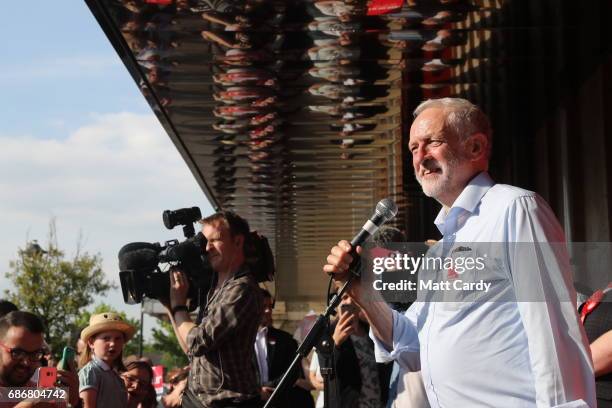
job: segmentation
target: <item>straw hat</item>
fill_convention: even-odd
[[[134,327],[122,319],[122,318],[119,314],[112,312],[103,313],[90,316],[89,325],[82,330],[80,338],[86,343],[90,337],[101,332],[112,330],[116,330],[124,333],[127,342],[132,338],[136,331]]]

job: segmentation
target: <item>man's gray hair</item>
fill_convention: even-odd
[[[492,129],[488,118],[484,112],[477,106],[465,99],[445,97],[447,98],[433,99],[427,100],[418,105],[414,112],[415,119],[421,113],[427,109],[434,108],[442,109],[445,114],[445,124],[458,136],[461,141],[476,133],[482,133],[488,138],[488,156],[490,156],[492,141]]]

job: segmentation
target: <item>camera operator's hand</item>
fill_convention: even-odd
[[[171,307],[182,306],[186,305],[188,292],[189,288],[189,283],[185,273],[178,269],[171,269],[170,274],[170,299]]]

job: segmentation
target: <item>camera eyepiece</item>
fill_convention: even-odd
[[[202,218],[201,213],[199,207],[192,207],[190,208],[185,208],[174,210],[165,210],[163,213],[163,222],[167,229],[172,229],[178,225],[190,225]]]

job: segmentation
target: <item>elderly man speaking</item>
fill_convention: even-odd
[[[416,109],[408,146],[412,156],[415,175],[425,194],[440,202],[442,208],[435,222],[443,237],[438,246],[445,250],[470,252],[481,243],[490,247],[495,243],[499,257],[486,259],[486,269],[476,275],[493,284],[492,293],[466,295],[460,302],[431,300],[420,296],[404,315],[391,310],[378,292],[364,282],[355,282],[349,291],[365,311],[371,326],[379,360],[396,360],[408,371],[416,359],[420,364],[428,399],[432,407],[596,407],[592,364],[585,336],[577,317],[564,234],[557,220],[546,202],[535,193],[508,185],[496,184],[487,173],[491,149],[491,130],[487,117],[478,107],[463,99],[445,98],[425,101]],[[332,249],[323,270],[344,281],[351,259],[349,242],[341,241]],[[445,273],[448,279],[456,279],[456,273],[449,267],[436,273]],[[564,249],[548,251],[542,245],[552,247],[555,243]],[[458,292],[454,295],[444,294],[441,299],[462,297]]]

